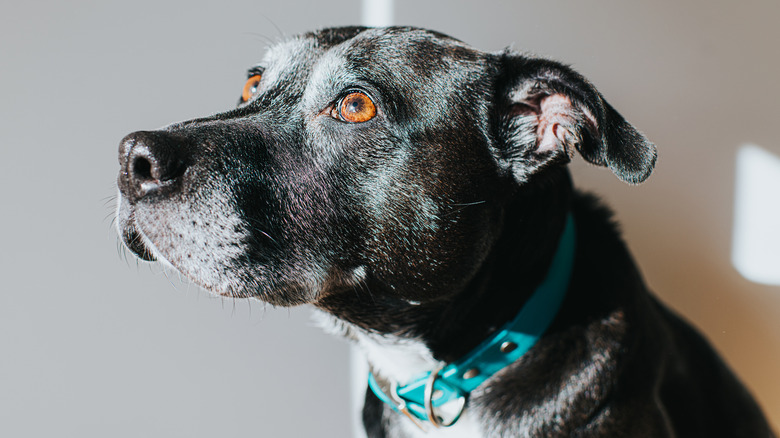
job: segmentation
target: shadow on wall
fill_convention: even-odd
[[[775,288],[760,288],[741,277],[735,270],[728,267],[722,268],[692,248],[689,252],[675,254],[675,259],[678,269],[672,269],[662,281],[675,287],[657,291],[659,295],[682,313],[683,318],[699,327],[709,340],[758,400],[768,418],[777,429],[777,414],[780,408],[780,386],[777,382],[777,365],[780,361],[780,350],[774,348],[780,344],[776,331],[777,324],[772,319],[777,310],[773,304],[776,293]]]

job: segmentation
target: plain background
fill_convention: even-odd
[[[321,333],[310,321],[308,309],[267,309],[261,304],[214,299],[154,267],[122,258],[111,223],[118,141],[127,133],[231,108],[242,88],[245,68],[259,60],[269,42],[317,27],[359,23],[359,1],[123,1],[6,1],[0,5],[0,228],[0,437],[186,437],[235,436],[344,437],[350,435],[349,348],[344,342]],[[779,5],[776,1],[531,2],[456,2],[403,0],[396,3],[396,22],[438,29],[488,51],[509,46],[563,60],[591,79],[613,105],[660,147],[656,173],[642,186],[628,187],[607,171],[576,162],[573,170],[579,186],[599,192],[616,211],[626,238],[652,289],[703,331],[761,401],[776,428],[780,430],[780,288],[753,284],[742,278],[730,264],[735,153],[747,141],[780,155],[777,137],[780,95]]]

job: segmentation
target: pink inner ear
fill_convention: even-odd
[[[538,143],[537,151],[540,152],[552,151],[556,149],[561,149],[566,152],[569,156],[573,156],[574,152],[574,147],[578,137],[576,129],[577,121],[577,116],[570,99],[562,94],[554,94],[542,98],[539,104],[539,109],[537,133]]]

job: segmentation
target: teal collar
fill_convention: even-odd
[[[516,317],[462,358],[441,368],[421,375],[402,387],[393,382],[382,386],[373,374],[369,373],[369,386],[378,397],[397,411],[404,414],[422,428],[422,421],[429,421],[436,427],[453,425],[457,420],[465,407],[466,399],[470,393],[497,372],[517,360],[529,350],[545,332],[557,314],[567,291],[574,261],[575,239],[574,218],[569,214],[555,254],[546,276]],[[451,412],[450,419],[445,422],[434,410]],[[459,403],[454,410],[450,406]]]

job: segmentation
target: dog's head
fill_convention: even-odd
[[[619,178],[635,184],[649,176],[655,161],[655,148],[606,103],[589,82],[562,64],[509,53],[484,53],[439,33],[409,28],[335,28],[304,35],[270,48],[263,62],[251,69],[237,109],[127,136],[120,145],[118,228],[127,246],[142,259],[164,261],[201,286],[221,295],[258,298],[280,306],[312,302],[325,295],[371,282],[385,292],[414,300],[432,299],[460,288],[474,273],[491,248],[501,226],[503,206],[514,194],[567,163],[576,150],[590,163],[609,167]]]

